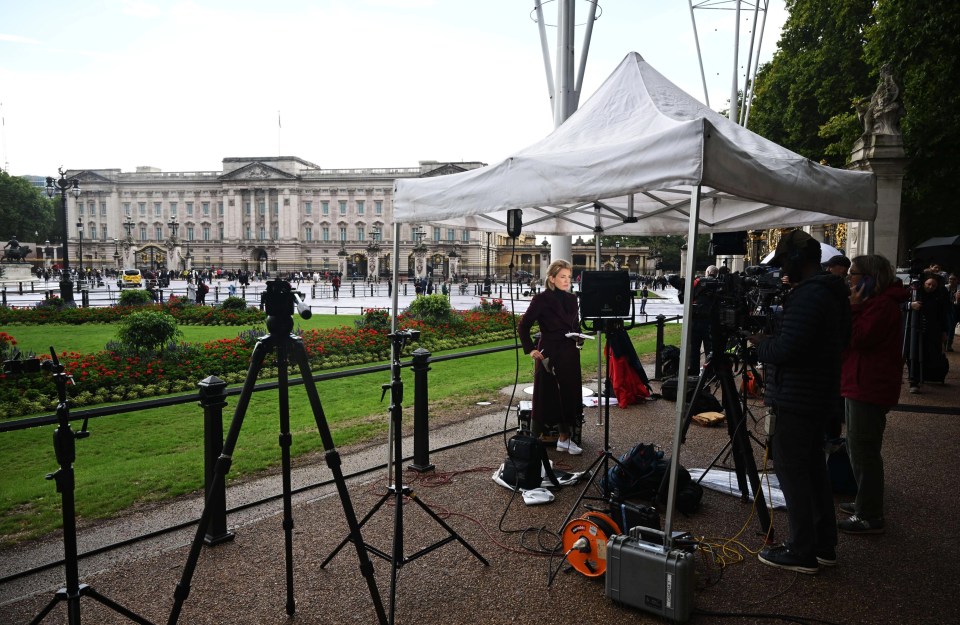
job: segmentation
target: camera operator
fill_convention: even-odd
[[[794,230],[782,236],[770,265],[781,267],[795,286],[784,298],[782,319],[777,334],[771,337],[751,336],[750,340],[757,344],[758,361],[776,366],[772,383],[768,384],[765,397],[775,415],[771,436],[771,447],[777,476],[787,504],[789,539],[782,544],[762,549],[759,560],[770,566],[810,574],[818,573],[819,565],[832,566],[836,564],[837,525],[835,520],[832,490],[824,456],[824,434],[827,420],[840,401],[841,353],[849,338],[850,326],[849,288],[840,276],[822,272],[820,264],[820,244],[803,230]]]
[[[910,393],[917,393],[921,382],[943,383],[949,370],[949,363],[945,354],[949,330],[950,308],[948,292],[939,273],[928,271],[922,275],[922,284],[914,286],[916,298],[909,305],[909,309],[919,313],[919,326],[915,324],[912,330],[920,334],[912,340],[919,340],[921,360],[919,368],[914,362],[908,373],[910,385]]]
[[[693,320],[692,339],[691,343],[688,375],[695,376],[699,375],[701,349],[707,354],[710,350],[710,337],[711,315],[716,289],[709,288],[708,283],[716,281],[719,271],[718,266],[710,265],[705,271],[705,275],[695,280],[693,285],[691,305]]]

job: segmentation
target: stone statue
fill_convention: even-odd
[[[900,90],[893,77],[893,69],[889,64],[885,64],[880,71],[880,82],[869,102],[863,101],[857,105],[857,112],[864,128],[864,135],[900,135],[900,120],[904,114],[904,108],[900,100]]]
[[[4,261],[21,263],[32,252],[32,248],[28,246],[21,246],[14,236],[4,247],[4,251],[3,256],[0,260]]]

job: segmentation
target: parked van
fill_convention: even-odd
[[[120,279],[118,282],[118,287],[122,289],[126,287],[137,287],[141,286],[142,280],[141,270],[137,269],[124,269]]]

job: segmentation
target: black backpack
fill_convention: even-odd
[[[558,479],[553,471],[544,446],[541,440],[524,431],[520,431],[509,440],[507,445],[508,457],[504,463],[501,478],[506,484],[515,489],[527,490],[541,487],[544,474],[554,486],[560,487]]]
[[[655,499],[659,491],[661,482],[669,465],[664,459],[663,451],[653,444],[639,443],[620,456],[618,460],[609,468],[605,477],[605,486],[619,498],[626,498],[637,497],[648,500]]]
[[[661,357],[662,377],[675,376],[679,373],[679,369],[680,351],[679,347],[672,345],[664,345],[661,349],[660,353]]]

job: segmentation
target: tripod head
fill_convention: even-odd
[[[262,303],[267,315],[267,327],[271,334],[289,334],[293,328],[292,316],[295,310],[304,319],[309,319],[312,315],[312,310],[303,302],[304,294],[294,291],[288,281],[277,279],[268,281],[266,290],[262,295]]]

